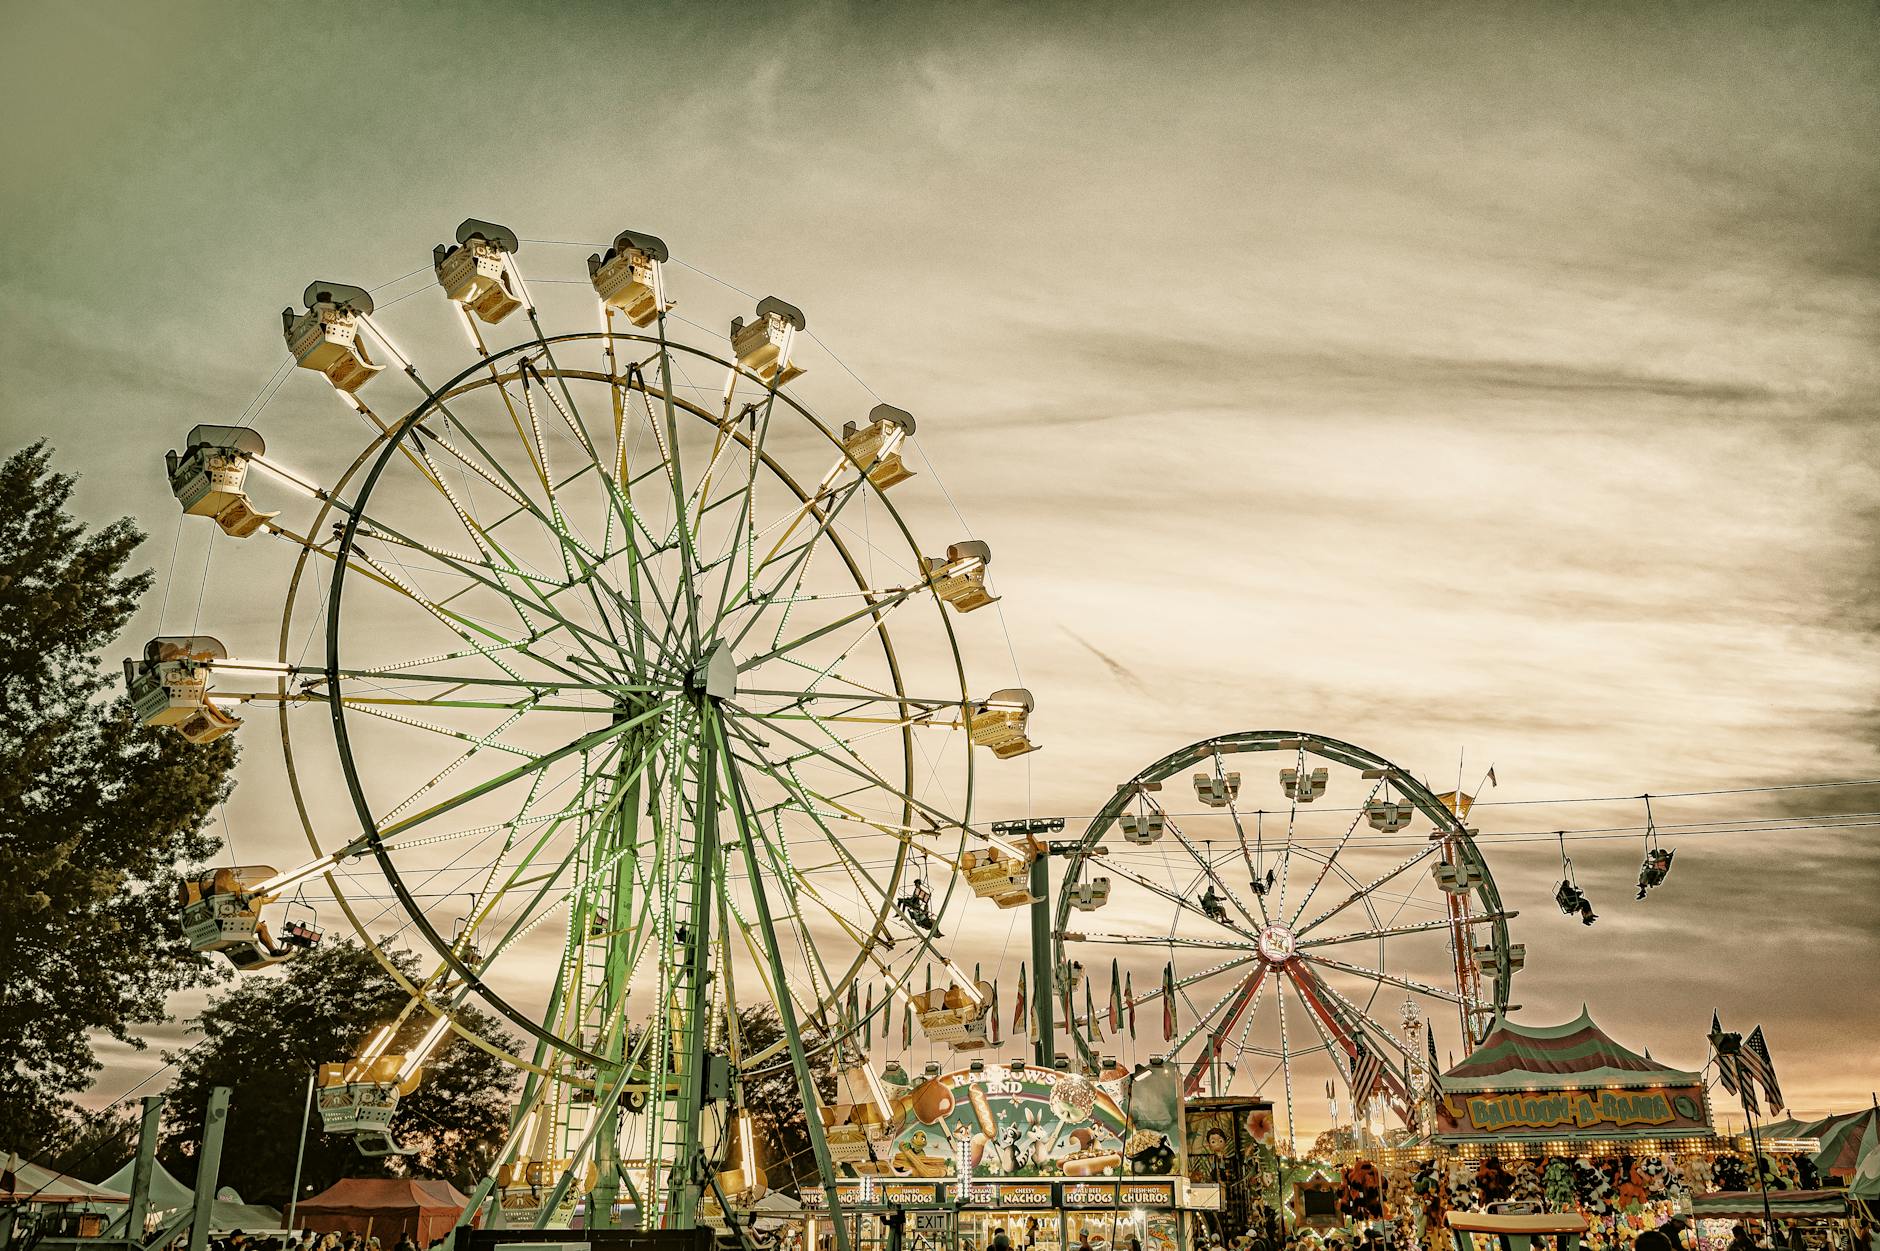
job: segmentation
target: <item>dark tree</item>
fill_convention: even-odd
[[[745,1079],[744,1098],[752,1111],[758,1139],[757,1144],[770,1189],[799,1192],[803,1185],[817,1186],[818,1173],[796,1076],[786,1048],[765,1062],[761,1076]],[[780,1022],[775,1009],[767,1004],[740,1009],[739,1028],[742,1054],[753,1055],[783,1040]],[[820,1096],[827,1102],[836,1098],[837,1079],[834,1070],[812,1058],[812,1067]]]
[[[329,937],[321,946],[281,968],[281,975],[249,976],[215,997],[193,1025],[205,1041],[181,1055],[166,1119],[164,1158],[192,1177],[203,1110],[212,1086],[232,1088],[220,1178],[249,1200],[287,1206],[309,1074],[319,1063],[348,1059],[410,1000],[372,952],[358,943]],[[403,1145],[419,1148],[416,1155],[369,1159],[359,1154],[350,1139],[324,1135],[315,1111],[307,1144],[301,1192],[317,1191],[344,1177],[404,1174],[447,1179],[466,1191],[491,1168],[507,1127],[517,1070],[456,1036],[433,1052],[417,1090],[402,1099],[391,1133]],[[401,1029],[388,1050],[413,1045],[434,1019],[421,1009]],[[458,1016],[485,1037],[504,1038],[485,1014],[463,1009]],[[416,959],[401,952],[393,957],[408,976],[415,972]]]
[[[174,865],[204,860],[219,847],[203,826],[227,791],[235,751],[229,740],[195,747],[169,730],[146,728],[131,715],[115,670],[99,654],[120,632],[152,581],[152,573],[123,571],[143,535],[125,518],[93,533],[64,510],[75,480],[51,470],[50,453],[40,442],[0,463],[0,952],[0,1121],[19,1143],[57,1140],[66,1115],[61,1097],[87,1086],[98,1066],[89,1037],[95,1030],[140,1047],[136,1027],[166,1019],[165,1000],[174,990],[211,982],[217,971],[182,942],[176,921]]]

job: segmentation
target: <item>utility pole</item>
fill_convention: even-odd
[[[1054,1020],[1053,1000],[1057,990],[1052,957],[1052,927],[1049,855],[1066,853],[1056,846],[1042,841],[1037,835],[1062,832],[1066,825],[1063,818],[1026,818],[992,823],[991,830],[995,836],[1023,839],[1033,854],[1029,870],[1028,890],[1032,898],[1030,909],[1033,1018],[1033,1063],[1045,1071],[1055,1067]]]
[[[188,1251],[206,1251],[209,1228],[213,1218],[213,1202],[218,1185],[220,1161],[231,1093],[230,1087],[217,1086],[212,1089],[205,1109],[203,1135],[199,1154],[188,1246]]]
[[[165,1097],[160,1094],[142,1098],[143,1109],[125,1228],[125,1238],[134,1245],[141,1245],[144,1239],[156,1144]]]

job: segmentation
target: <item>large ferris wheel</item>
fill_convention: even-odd
[[[1459,790],[1440,794],[1373,751],[1296,730],[1221,735],[1171,752],[1121,785],[1073,847],[1053,918],[1058,992],[1075,1047],[1087,1065],[1117,1046],[1124,1012],[1160,1017],[1160,1041],[1152,1044],[1182,1066],[1188,1094],[1260,1093],[1283,1101],[1287,1138],[1292,1137],[1295,1106],[1310,1100],[1320,1078],[1348,1090],[1353,1107],[1388,1106],[1410,1120],[1429,1076],[1439,1022],[1452,1022],[1453,1040],[1467,1050],[1508,1009],[1512,978],[1524,961],[1524,947],[1508,940],[1508,913],[1466,820],[1473,799]]]
[[[430,958],[418,979],[387,965],[411,993],[406,1009],[321,1078],[326,1123],[393,1151],[383,1128],[436,1044],[453,1031],[525,1070],[524,1091],[489,1189],[522,1178],[549,1195],[533,1209],[537,1225],[585,1189],[591,1227],[627,1203],[645,1226],[691,1227],[702,1205],[762,1189],[762,1164],[751,1157],[743,1083],[770,1072],[793,1072],[806,1107],[816,1107],[815,1068],[859,1073],[851,988],[861,978],[909,998],[916,970],[938,963],[976,990],[933,941],[948,895],[909,910],[910,864],[1001,854],[972,829],[976,744],[1003,758],[1028,751],[1029,693],[972,686],[953,619],[990,604],[985,543],[921,541],[893,497],[906,492],[914,417],[886,403],[828,417],[786,385],[804,371],[806,317],[769,297],[718,338],[680,337],[661,239],[628,230],[588,262],[593,328],[550,333],[516,261],[522,241],[502,226],[470,220],[434,256],[435,275],[471,349],[462,367],[431,370],[402,347],[366,289],[316,281],[282,321],[293,363],[320,374],[358,420],[363,445],[324,482],[270,457],[260,433],[242,426],[197,426],[168,465],[180,503],[238,538],[269,533],[294,550],[272,659],[236,659],[214,636],[161,637],[126,669],[140,712],[201,742],[235,730],[256,705],[275,704],[290,791],[312,855],[297,869],[250,866],[208,873],[184,891],[191,941],[248,968],[285,960],[318,940],[317,929],[263,911],[302,884],[321,878],[362,937],[389,913]],[[740,1036],[740,1009],[756,1003],[777,1013],[777,1040],[760,1046]],[[480,1005],[526,1040],[519,1049],[466,1023],[465,1006]],[[807,1122],[831,1207],[837,1203],[821,1120]],[[522,331],[501,345],[486,337],[502,322]],[[321,806],[328,789],[347,797],[342,813]]]

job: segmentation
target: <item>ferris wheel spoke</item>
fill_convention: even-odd
[[[1214,950],[1246,951],[1249,944],[1213,941],[1148,934],[1132,934],[1079,930],[1062,934],[1066,940],[1095,944],[1139,946],[1147,945]]]
[[[811,502],[804,505],[807,514],[818,518],[816,527],[790,558],[788,564],[770,587],[760,594],[754,594],[758,578],[779,558],[776,547],[754,570],[719,619],[748,606],[756,607],[731,642],[736,648],[763,617],[771,603],[787,584],[805,568],[823,538],[829,535],[836,520],[849,501],[857,496],[868,480],[865,474],[858,474],[856,480],[844,488],[830,507],[818,510]]]
[[[1412,979],[1322,956],[1301,953],[1300,958],[1310,964],[1336,970],[1372,981],[1404,989],[1459,1004],[1463,1002],[1462,997],[1454,992]]]
[[[1313,976],[1311,980],[1315,990],[1335,1001],[1369,1042],[1380,1041],[1399,1054],[1408,1068],[1419,1062],[1412,1048],[1394,1033],[1372,1018],[1327,981]]]
[[[1198,849],[1163,808],[1166,829],[1172,832],[1192,858],[1201,865],[1204,873],[1213,884],[1219,886],[1249,925],[1258,930],[1261,924],[1240,898],[1235,890],[1217,873],[1211,853]],[[1162,806],[1151,798],[1150,803],[1158,809]],[[1261,912],[1264,917],[1264,907],[1262,903]]]
[[[1327,937],[1299,941],[1296,946],[1303,951],[1331,945],[1376,940],[1384,940],[1405,935],[1450,929],[1453,923],[1446,917],[1440,920],[1382,927]],[[1505,919],[1510,914],[1499,912],[1471,919],[1484,923]]]
[[[1191,1065],[1185,1077],[1185,1093],[1191,1093],[1199,1089],[1201,1078],[1212,1064],[1219,1061],[1225,1036],[1235,1029],[1250,1010],[1256,1012],[1269,969],[1267,963],[1261,962],[1181,1038],[1172,1049],[1173,1054],[1179,1054],[1223,1007],[1228,1007],[1218,1027],[1209,1030],[1205,1050]],[[1215,1093],[1225,1093],[1224,1088]]]
[[[1295,933],[1302,936],[1343,911],[1353,904],[1365,899],[1383,885],[1393,880],[1404,872],[1423,862],[1440,849],[1441,844],[1433,842],[1364,886],[1355,890],[1339,903],[1317,915],[1313,920],[1302,926],[1295,926]]]
[[[1318,873],[1310,886],[1288,919],[1289,924],[1295,925],[1337,859],[1364,818],[1367,806],[1373,801],[1385,783],[1381,777],[1374,784],[1364,804],[1358,806],[1347,829],[1329,856],[1325,857]]]
[[[838,660],[845,658],[863,641],[872,636],[888,613],[931,585],[924,583],[878,592],[868,592],[871,601],[861,608],[815,628],[804,634],[740,663],[740,671],[749,669],[786,654],[864,619],[871,621],[868,629],[842,652]]]
[[[1208,914],[1200,905],[1178,891],[1162,885],[1147,877],[1126,868],[1107,858],[1103,866],[1107,873],[1119,875],[1165,900],[1174,904],[1184,912],[1191,914],[1242,937],[1248,950],[1253,950],[1255,938],[1230,921],[1218,919]]]
[[[668,704],[661,703],[632,716],[587,733],[524,764],[504,772],[459,795],[453,796],[378,832],[378,837],[382,839],[424,823],[559,762],[575,754],[598,747],[648,722],[669,715]]]

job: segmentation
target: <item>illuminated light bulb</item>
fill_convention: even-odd
[[[392,1034],[392,1027],[388,1025],[381,1028],[360,1054],[358,1062],[360,1066],[366,1067],[382,1053]]]

